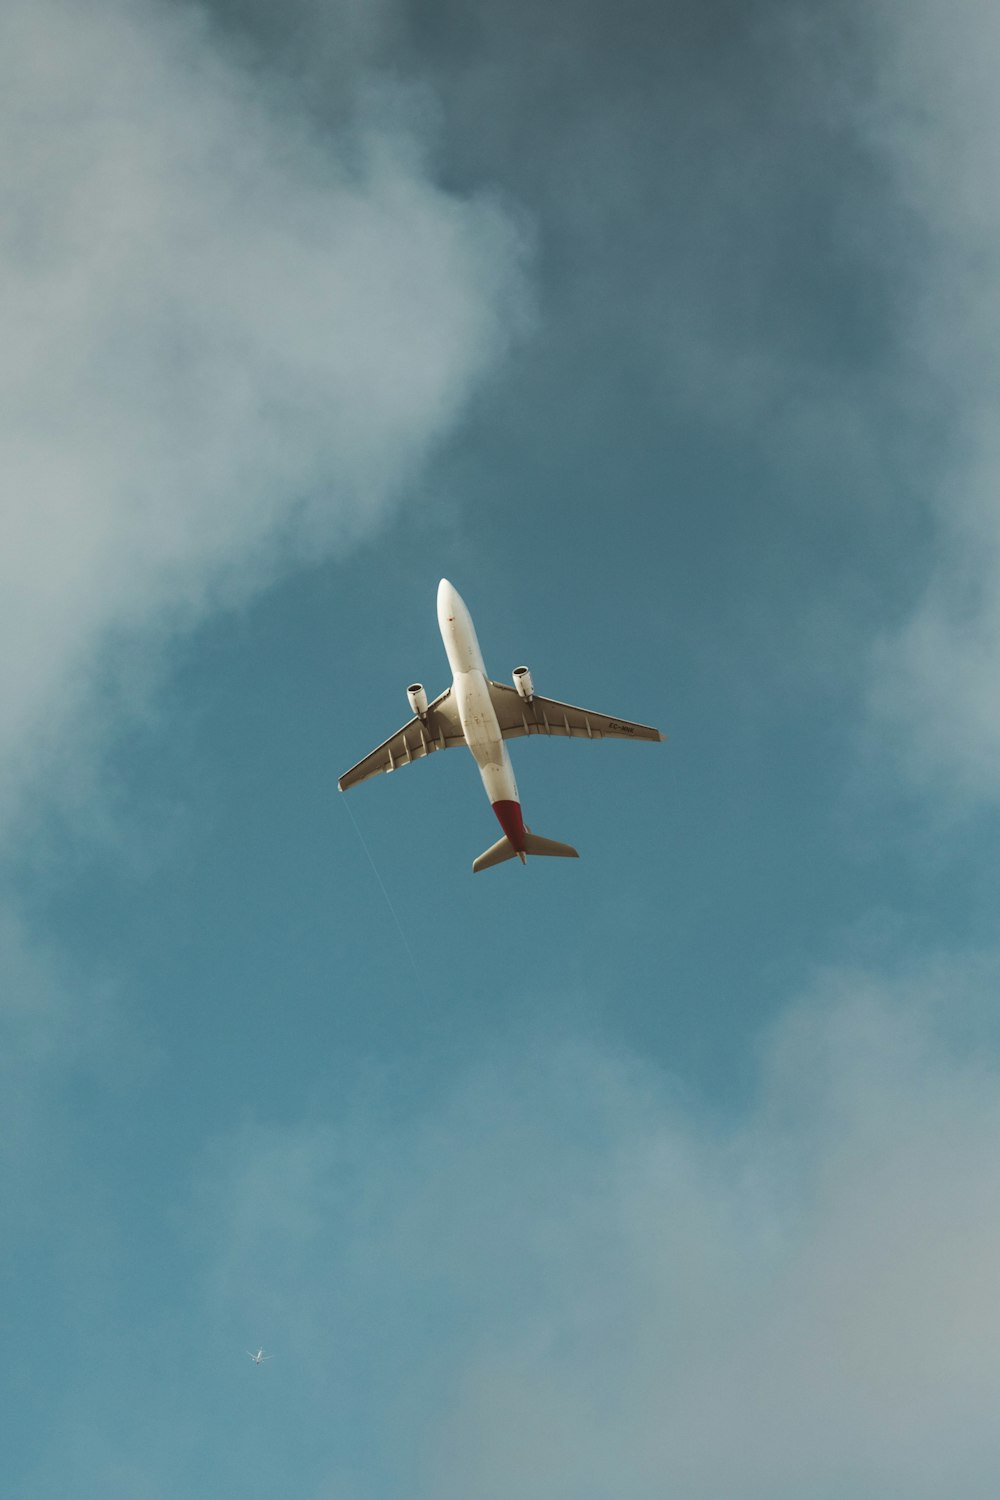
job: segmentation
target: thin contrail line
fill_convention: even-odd
[[[422,989],[423,981],[413,952],[395,907],[355,817],[347,800],[340,793],[340,798],[349,816],[395,923],[402,943],[408,957],[416,979]]]

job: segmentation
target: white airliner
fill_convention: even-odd
[[[251,1351],[246,1351],[254,1364],[259,1366],[266,1360],[270,1359],[274,1356],[265,1353],[261,1346],[255,1354]]]
[[[503,837],[473,862],[474,873],[516,857],[524,864],[527,855],[578,857],[575,848],[537,836],[525,827],[506,740],[536,734],[598,739],[607,737],[660,742],[664,737],[656,728],[582,709],[537,695],[527,666],[514,668],[512,687],[489,680],[469,611],[450,581],[441,579],[437,596],[438,621],[453,678],[453,684],[429,704],[423,684],[413,683],[406,690],[414,718],[342,776],[338,783],[341,792],[381,772],[389,772],[440,749],[467,745],[476,760],[489,799],[503,831]]]

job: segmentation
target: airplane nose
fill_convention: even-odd
[[[439,620],[453,618],[456,613],[455,603],[458,597],[453,585],[446,579],[442,578],[439,584],[437,598],[437,607]]]

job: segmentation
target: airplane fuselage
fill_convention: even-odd
[[[453,678],[454,698],[465,738],[479,768],[484,787],[502,829],[523,862],[525,846],[525,832],[513,768],[492,701],[484,661],[470,614],[458,591],[446,580],[441,579],[437,597],[438,622]]]

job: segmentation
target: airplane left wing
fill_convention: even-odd
[[[424,718],[414,717],[398,731],[339,778],[338,787],[342,791],[380,773],[387,773],[435,751],[464,744],[465,738],[455,706],[451,699],[451,687],[429,704]]]
[[[577,707],[534,694],[530,701],[524,700],[514,687],[491,681],[489,685],[491,698],[504,739],[537,734],[596,739],[606,737],[613,737],[657,742],[664,739],[662,733],[653,727]]]

